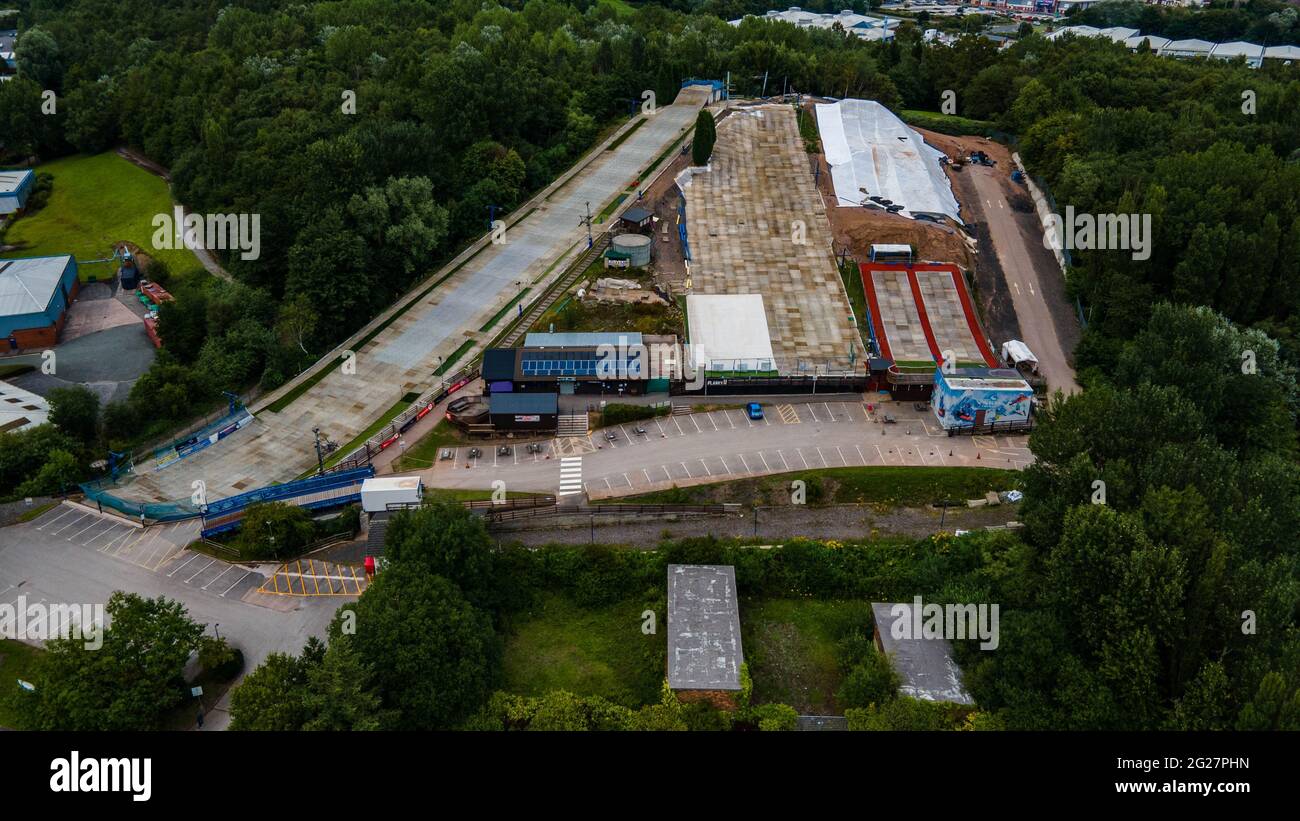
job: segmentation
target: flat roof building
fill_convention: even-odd
[[[489,417],[494,428],[498,430],[556,430],[558,423],[558,398],[556,393],[494,393],[489,398]]]
[[[34,173],[30,170],[0,170],[0,215],[7,215],[21,211],[25,206],[34,184]]]
[[[735,707],[735,697],[741,689],[740,672],[743,656],[734,567],[709,565],[669,565],[667,571],[668,645],[668,683],[681,699],[687,701],[707,701],[720,708]]]
[[[762,294],[693,294],[687,296],[687,311],[691,366],[707,373],[771,373],[777,370]]]
[[[910,697],[929,701],[973,705],[973,700],[962,684],[960,669],[952,656],[952,647],[947,639],[925,637],[917,634],[912,624],[902,622],[914,622],[918,620],[913,613],[914,603],[873,603],[872,608],[875,624],[874,638],[877,648],[889,658],[891,664],[901,678],[900,693]]]
[[[30,348],[49,348],[56,344],[68,310],[79,289],[76,261],[71,255],[0,260],[0,337],[11,350]]]
[[[48,422],[49,410],[48,402],[42,397],[4,381],[0,381],[0,432],[13,432],[37,426]]]

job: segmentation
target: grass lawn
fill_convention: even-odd
[[[165,181],[110,152],[93,156],[75,155],[38,166],[35,171],[54,175],[53,187],[48,204],[35,214],[18,219],[6,233],[6,243],[21,246],[11,256],[27,257],[72,254],[80,261],[110,257],[114,244],[121,241],[133,242],[150,254],[165,261],[174,276],[181,277],[202,270],[202,264],[190,250],[155,250],[152,244],[154,216],[161,213],[172,214],[173,202]],[[116,270],[112,263],[80,266],[81,281],[88,281],[91,276],[107,280]]]
[[[974,135],[989,136],[995,129],[995,123],[937,112],[917,110],[900,110],[897,115],[910,125],[949,135]]]
[[[844,679],[837,660],[836,643],[855,626],[867,631],[871,625],[870,604],[856,600],[766,599],[741,602],[742,641],[744,654],[754,683],[753,704],[773,702],[789,704],[803,714],[831,715],[843,713],[834,696]]]
[[[0,639],[0,728],[19,729],[29,729],[28,717],[22,702],[26,692],[17,685],[17,679],[32,681],[35,662],[43,651],[24,643],[6,639]]]
[[[657,635],[645,635],[641,632],[643,603],[633,600],[606,607],[584,608],[557,594],[544,594],[529,612],[522,614],[506,644],[504,659],[504,690],[525,695],[540,695],[559,688],[580,695],[598,695],[633,708],[657,700],[658,689],[665,674],[663,658],[666,639],[662,627]]]
[[[901,506],[922,506],[945,500],[961,500],[981,497],[990,490],[999,491],[1019,488],[1019,471],[984,468],[952,467],[900,467],[853,467],[803,471],[666,490],[608,500],[618,503],[669,504],[694,503],[704,504],[735,503],[758,505],[786,505],[790,503],[790,483],[796,479],[807,482],[807,504],[870,504],[886,508]]]

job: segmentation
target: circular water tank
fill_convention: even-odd
[[[652,242],[651,237],[640,234],[631,233],[615,236],[611,242],[611,250],[628,255],[631,267],[644,267],[650,263]]]

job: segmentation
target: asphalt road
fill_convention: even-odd
[[[337,607],[345,598],[271,596],[256,592],[265,579],[261,572],[185,550],[198,526],[192,521],[139,529],[64,505],[55,508],[30,522],[0,529],[0,603],[16,602],[21,595],[28,603],[105,604],[113,591],[122,590],[149,597],[164,596],[183,603],[194,620],[208,625],[244,652],[247,673],[273,652],[298,652],[309,636],[323,637]],[[223,715],[204,729],[216,729],[223,725]]]
[[[670,488],[800,470],[854,466],[978,466],[1021,470],[1033,460],[1025,436],[948,437],[926,412],[914,411],[911,404],[882,403],[875,396],[814,402],[765,404],[764,420],[752,421],[740,410],[723,410],[658,418],[640,423],[647,433],[637,434],[632,424],[596,431],[584,438],[555,439],[545,443],[543,453],[530,454],[520,445],[507,454],[498,453],[499,443],[478,445],[483,455],[470,459],[468,446],[455,449],[455,459],[439,461],[432,469],[420,472],[429,487],[490,489],[499,480],[507,491],[558,493],[563,498],[608,498]],[[898,420],[891,424],[881,421],[885,412]],[[876,408],[871,414],[865,409],[868,401]]]
[[[1062,345],[1062,335],[1047,300],[1063,298],[1063,282],[1044,283],[1041,279],[1049,276],[1059,280],[1062,275],[1056,266],[1035,265],[1031,242],[1042,242],[1042,234],[1032,235],[1025,231],[1017,214],[1006,202],[1006,196],[996,176],[1004,171],[972,165],[965,169],[973,181],[998,259],[1005,274],[1024,342],[1038,357],[1040,374],[1047,380],[1050,390],[1060,389],[1068,394],[1079,391],[1068,353]]]

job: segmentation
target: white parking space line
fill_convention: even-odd
[[[743,453],[738,454],[742,461],[743,466],[744,464],[746,474],[749,474],[751,472],[746,459],[745,458]]]
[[[822,467],[828,467],[828,464],[824,455],[820,447],[814,447],[822,463]]]
[[[822,402],[823,406],[826,412],[829,421],[836,421],[834,414],[830,407],[828,403]]]
[[[113,522],[110,527],[83,543],[85,546],[89,546],[93,542],[111,533],[115,533],[120,526],[127,531],[131,529]]]
[[[860,445],[855,445],[856,450],[859,458],[862,461],[864,465],[867,463],[867,459],[863,454]]]
[[[814,422],[819,422],[821,421],[815,413],[814,407],[811,403],[805,406],[812,418]]]
[[[689,478],[694,478],[684,462],[679,462],[679,464],[682,468]]]
[[[224,597],[248,576],[253,571],[246,571],[243,576],[238,579],[219,595],[222,597]]]
[[[691,414],[688,418],[692,421],[692,423],[695,427],[697,433],[701,433],[703,432],[698,423],[695,419],[695,415]]]
[[[643,468],[642,472],[645,477],[647,485],[652,483],[652,482],[648,473],[648,470]]]
[[[787,460],[786,460],[782,451],[778,449],[777,453],[781,458],[783,466],[786,470],[789,470],[789,466]]]
[[[764,465],[764,470],[770,472],[771,468],[768,464],[766,459],[761,450],[758,454]]]
[[[52,532],[52,535],[58,535],[69,528],[75,526],[85,519],[89,515],[83,513],[74,520],[66,524],[57,530]]]
[[[43,530],[47,527],[59,521],[65,517],[76,512],[73,508],[64,507],[57,513],[59,514],[35,529],[39,530]]]
[[[715,431],[717,431],[718,427],[715,419],[714,418],[712,413],[710,413],[705,415],[709,421]]]
[[[191,576],[184,580],[186,584],[187,584],[214,564],[216,563],[216,559],[210,559],[210,561]]]
[[[169,578],[174,576],[178,572],[196,559],[204,554],[194,553],[191,557],[167,574]]]
[[[802,463],[805,469],[809,467],[801,448],[797,448],[796,451],[800,457]]]
[[[685,434],[680,425],[676,416],[670,416],[669,418],[672,420],[678,432],[678,435],[684,436]]]
[[[725,473],[730,474],[732,473],[732,471],[725,461],[725,458],[720,456],[720,459],[724,468]]]
[[[838,453],[842,461],[844,466],[848,466],[848,461],[844,454],[842,450],[839,446],[836,446],[837,453]]]
[[[735,429],[735,425],[730,416],[730,412],[726,410],[723,410],[722,413],[729,425],[730,429]]]
[[[699,459],[706,472],[709,477],[713,475],[707,464],[703,459]]]
[[[233,570],[239,569],[235,565],[231,565],[224,569],[221,573],[199,589],[206,590],[210,586],[219,580],[228,573]]]

